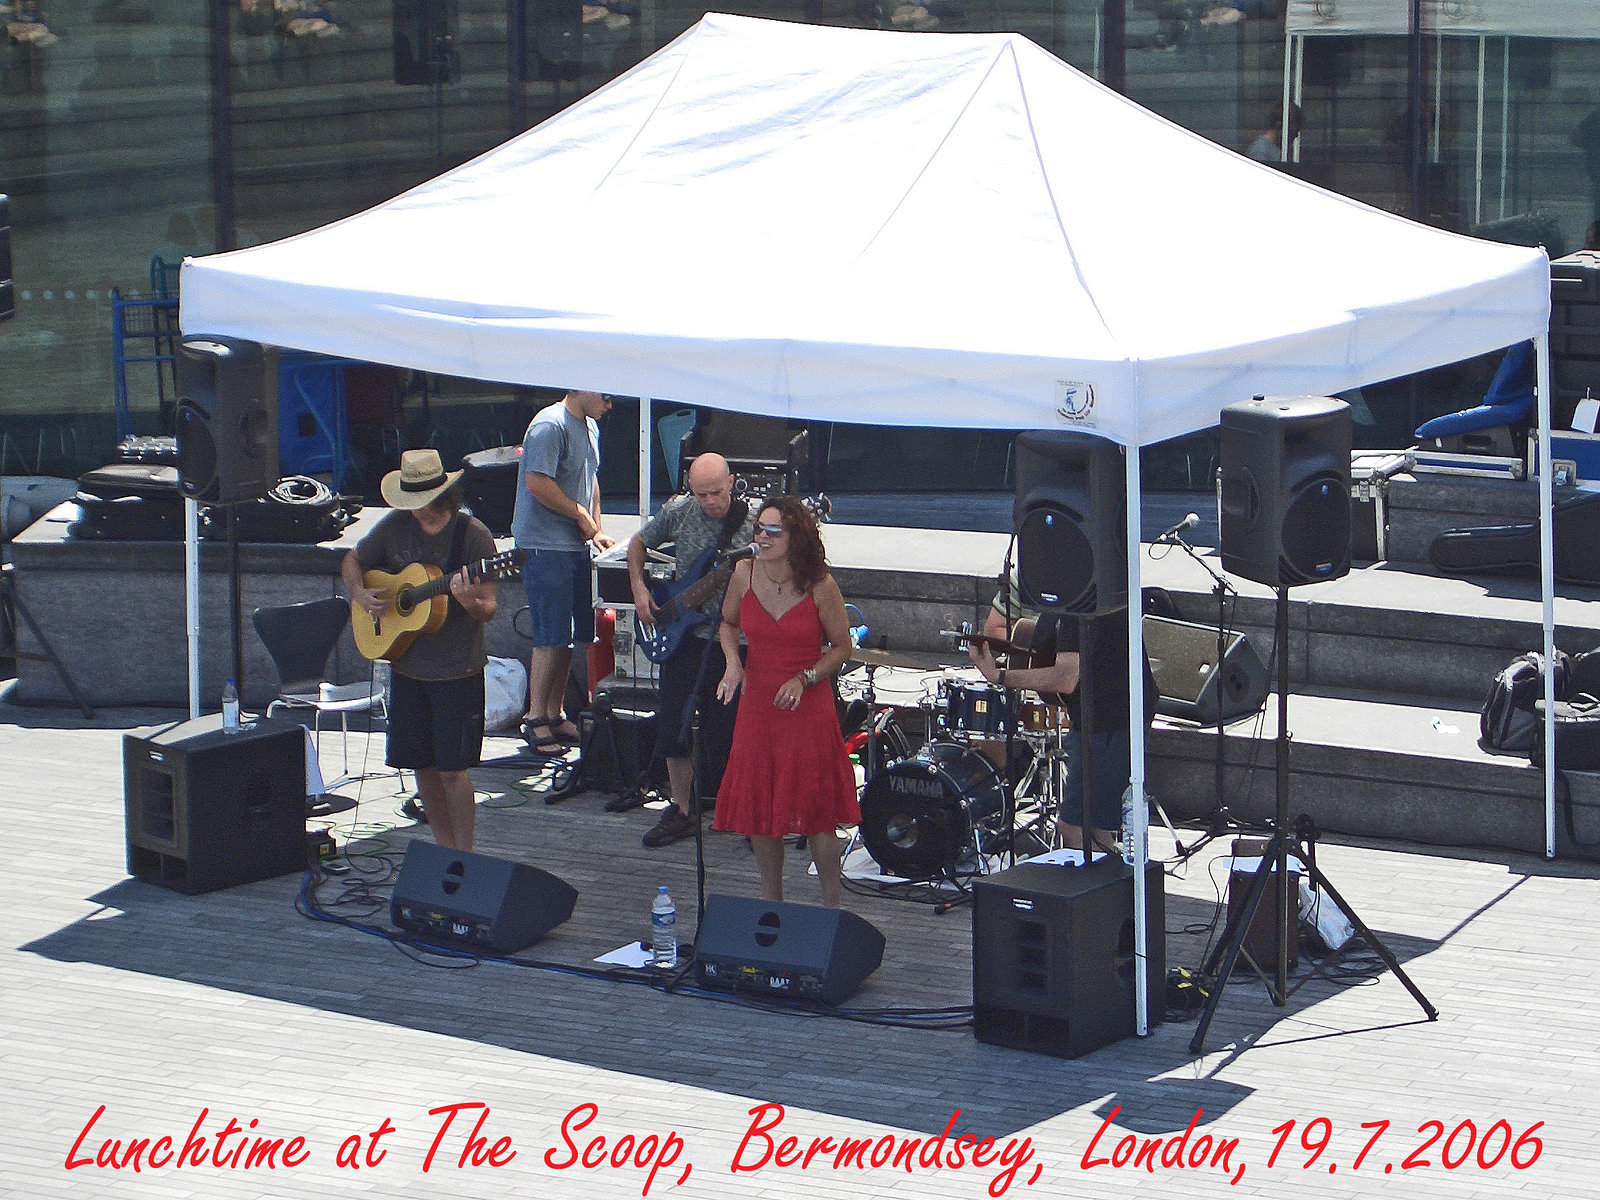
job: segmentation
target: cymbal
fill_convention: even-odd
[[[921,671],[938,669],[946,663],[950,656],[926,652],[884,650],[865,647],[854,647],[849,661],[884,667],[894,667]]]

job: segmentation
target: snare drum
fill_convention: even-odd
[[[1004,689],[987,683],[974,683],[954,679],[946,681],[942,698],[943,711],[942,722],[947,732],[982,739],[998,739],[1004,737],[1012,716],[1010,705]]]
[[[1036,699],[1022,701],[1019,707],[1019,725],[1025,731],[1031,733],[1048,733],[1060,729],[1064,730],[1070,728],[1069,716],[1064,706],[1048,703]]]
[[[861,798],[861,835],[870,854],[885,872],[906,879],[927,879],[956,864],[964,850],[971,845],[976,825],[1003,810],[1004,786],[999,774],[987,759],[965,746],[954,742],[933,742],[914,758],[898,761],[869,780]]]

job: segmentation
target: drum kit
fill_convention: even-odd
[[[852,673],[841,678],[841,694],[867,702],[867,727],[875,733],[866,743],[865,779],[860,798],[861,820],[856,837],[886,877],[901,881],[953,883],[988,870],[992,857],[1040,854],[1056,847],[1056,816],[1064,789],[1066,754],[1062,736],[1070,725],[1064,708],[984,681],[975,668],[924,668],[914,656],[858,648],[852,659],[866,667],[864,679]],[[907,728],[921,726],[927,738],[919,747]]]

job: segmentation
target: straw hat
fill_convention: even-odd
[[[409,510],[423,508],[437,498],[461,478],[463,471],[445,473],[437,450],[429,448],[403,451],[400,468],[385,475],[380,484],[380,491],[384,500],[391,508]]]

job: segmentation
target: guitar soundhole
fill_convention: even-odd
[[[410,590],[408,589],[399,594],[395,599],[394,606],[397,614],[403,616],[408,615],[413,607],[410,596]]]

